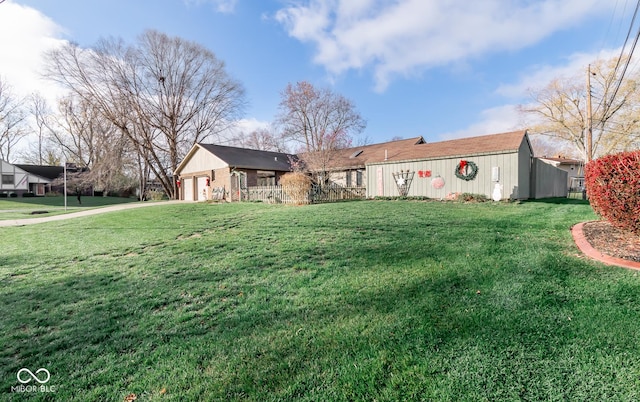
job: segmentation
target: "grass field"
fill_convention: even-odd
[[[370,201],[297,207],[256,204],[178,204],[119,212],[42,225],[0,229],[0,279],[0,399],[24,400],[25,394],[15,392],[18,370],[46,368],[51,374],[47,392],[30,392],[31,400],[120,401],[135,393],[137,401],[156,400],[197,401],[230,400],[386,401],[411,400],[465,401],[526,400],[639,400],[640,394],[640,278],[632,271],[605,266],[582,258],[571,240],[570,225],[595,218],[588,205],[578,199],[516,204]]]
[[[65,211],[64,200],[64,196],[46,197],[16,198],[0,198],[0,220],[13,219],[20,219],[34,217],[43,217],[62,214],[66,212],[75,212],[80,210],[130,202],[137,202],[137,198],[107,197],[91,197],[85,196],[81,197],[81,203],[78,203],[76,196],[69,195],[67,198],[67,211]],[[33,211],[39,211],[35,215]]]

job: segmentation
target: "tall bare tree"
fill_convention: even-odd
[[[624,78],[615,96],[613,96],[620,77],[615,68],[617,58],[606,61],[598,60],[591,67],[591,82],[593,140],[591,152],[589,153],[585,132],[588,126],[587,105],[587,88],[584,77],[587,72],[568,78],[556,78],[545,87],[531,93],[533,100],[532,104],[519,106],[524,114],[532,115],[537,123],[530,128],[531,134],[540,134],[560,139],[572,143],[577,152],[587,160],[590,153],[593,157],[637,147],[640,140],[640,119],[638,119],[638,109],[640,105],[640,97],[638,93],[638,76],[633,76]]]
[[[278,152],[288,152],[288,149],[282,136],[278,135],[268,128],[260,128],[248,133],[242,132],[231,138],[231,143],[236,146],[258,150]]]
[[[57,113],[43,116],[41,123],[48,131],[48,135],[55,144],[61,149],[66,161],[74,163],[80,168],[87,168],[82,171],[82,180],[105,192],[121,189],[125,181],[125,177],[133,162],[130,143],[120,130],[104,117],[96,107],[85,99],[70,95],[59,100]]]
[[[239,117],[244,105],[244,91],[241,85],[227,74],[224,64],[210,51],[198,44],[150,30],[142,34],[134,45],[126,45],[122,40],[112,39],[100,41],[93,49],[82,49],[75,45],[69,44],[48,53],[47,75],[66,86],[76,94],[97,106],[98,110],[127,137],[171,198],[177,198],[177,186],[173,175],[178,164],[192,145],[225,130]]]
[[[301,145],[304,154],[303,158],[311,171],[315,173],[318,181],[322,183],[326,182],[328,174],[332,167],[332,160],[336,154],[336,150],[351,146],[353,136],[362,132],[366,126],[366,122],[357,111],[353,103],[348,99],[325,88],[318,89],[306,81],[302,81],[295,85],[289,84],[281,95],[280,112],[277,121],[281,125],[283,137]]]
[[[13,94],[9,85],[0,78],[0,159],[11,161],[11,154],[17,144],[27,133],[24,126],[24,122],[26,117],[26,113],[24,107],[24,100],[17,97]]]

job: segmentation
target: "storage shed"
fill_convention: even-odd
[[[460,193],[482,194],[490,198],[511,199],[522,199],[566,196],[567,173],[535,159],[526,130],[466,138],[439,142],[419,144],[407,148],[401,152],[388,154],[386,161],[367,163],[367,196],[425,196],[431,198],[444,198],[451,194]]]

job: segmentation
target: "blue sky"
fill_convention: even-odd
[[[120,37],[131,44],[140,33],[149,28],[197,42],[211,50],[226,63],[228,72],[245,86],[249,104],[240,127],[247,131],[271,122],[277,114],[281,91],[290,83],[306,80],[317,86],[326,86],[352,100],[368,125],[362,136],[370,142],[383,142],[397,136],[405,138],[423,136],[429,142],[468,136],[496,133],[521,128],[523,123],[514,106],[528,101],[527,89],[543,86],[556,76],[584,75],[588,64],[598,58],[617,55],[627,33],[635,5],[626,0],[211,0],[5,0],[0,6],[0,76],[22,94],[37,90],[52,94],[56,91],[37,76],[41,51],[67,40],[90,48],[100,37]]]

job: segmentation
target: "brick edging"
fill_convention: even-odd
[[[640,262],[631,261],[603,254],[599,251],[592,247],[590,243],[586,239],[583,230],[585,224],[592,221],[579,223],[571,227],[571,231],[574,241],[579,249],[588,257],[608,265],[612,265],[635,270],[640,270]]]

